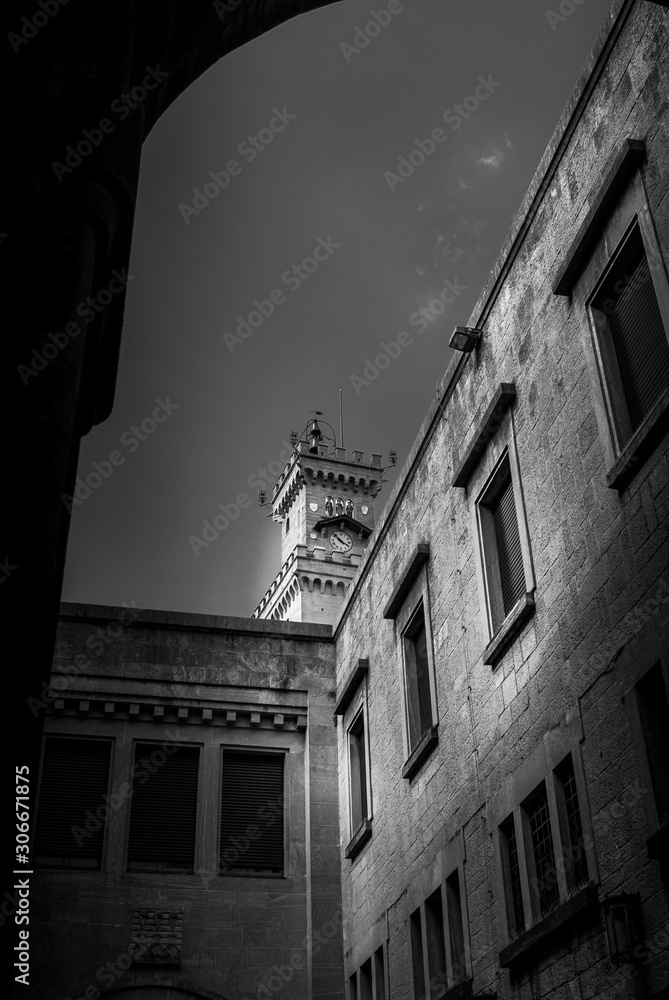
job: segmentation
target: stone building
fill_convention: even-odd
[[[297,452],[273,497],[275,514],[291,518],[287,541],[304,567],[282,571],[251,620],[64,606],[51,695],[47,697],[46,750],[33,860],[49,865],[39,876],[34,983],[40,998],[118,993],[123,1000],[245,997],[344,998],[348,1000],[669,998],[669,12],[644,0],[616,0],[467,326],[453,338],[457,348],[383,513],[362,530],[356,566],[326,558],[338,516],[346,518],[345,494],[316,481],[314,498],[293,477],[318,463],[334,477],[343,456]],[[323,565],[348,567],[339,605],[285,601],[318,557],[304,554],[321,548]],[[114,793],[76,852],[71,845],[71,811]],[[69,755],[78,750],[80,791],[66,799]],[[345,514],[308,507],[341,496]],[[331,624],[307,624],[306,614],[322,614]],[[381,461],[364,468],[366,483]]]

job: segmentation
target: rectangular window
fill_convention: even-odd
[[[371,959],[369,959],[362,964],[359,973],[359,1000],[373,1000],[372,967]]]
[[[468,977],[467,962],[465,943],[459,871],[455,870],[446,880],[446,892],[448,923],[448,934],[451,964],[451,973],[452,985],[459,983]]]
[[[623,446],[640,426],[669,382],[669,345],[638,221],[637,220],[610,265],[591,302],[594,325],[598,337],[604,378],[609,394],[609,410],[616,429],[619,449]]]
[[[357,971],[349,979],[349,1000],[358,1000],[357,977]]]
[[[527,589],[513,483],[508,453],[494,474],[492,481],[479,501],[478,505],[483,547],[483,560],[492,634],[496,632]]]
[[[374,975],[375,981],[374,1000],[386,1000],[386,985],[384,948],[382,946],[374,952]]]
[[[583,828],[577,790],[576,778],[572,759],[570,754],[561,766],[555,772],[557,780],[556,785],[564,804],[564,813],[566,821],[562,836],[565,856],[567,886],[570,891],[576,890],[588,881],[588,869]]]
[[[220,846],[220,870],[222,874],[239,874],[260,877],[278,877],[284,874],[284,754],[234,750],[225,748],[223,752]]]
[[[194,861],[199,756],[199,748],[195,746],[170,746],[166,751],[156,744],[138,743],[135,749],[127,864],[128,871],[193,871]]]
[[[368,804],[366,736],[364,711],[361,710],[351,726],[348,734],[351,825],[351,835],[355,834],[361,825],[369,816]]]
[[[541,917],[546,916],[552,910],[559,900],[555,859],[547,794],[543,781],[529,803],[524,807],[528,818],[531,837],[534,884],[538,899],[538,905]]]
[[[513,815],[500,828],[501,838],[502,856],[509,935],[512,938],[517,936],[525,930],[525,921],[520,870],[520,863]]]
[[[422,600],[404,633],[405,672],[410,750],[414,749],[433,724],[433,717],[430,684],[430,669],[428,653],[428,643],[424,611]]]
[[[431,998],[440,998],[445,991],[447,984],[443,905],[440,887],[425,901],[425,920],[430,992]]]
[[[573,754],[568,754],[498,828],[508,932],[510,940],[520,935],[591,884],[596,871],[591,828],[586,823],[586,813]],[[525,908],[523,886],[528,888],[529,912]]]
[[[423,936],[421,914],[420,907],[410,915],[410,926],[412,961],[414,994],[415,1000],[423,1000],[426,994],[426,981],[423,954]]]
[[[101,868],[105,828],[106,796],[108,792],[112,741],[80,739],[48,736],[45,741],[34,849],[35,865],[44,868],[70,868],[96,870]]]
[[[636,685],[636,698],[646,758],[657,819],[657,826],[662,827],[669,822],[669,705],[661,664],[657,662]]]

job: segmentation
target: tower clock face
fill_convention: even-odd
[[[352,540],[349,534],[342,530],[336,530],[330,536],[330,545],[333,550],[339,552],[346,552],[350,550],[352,546]]]

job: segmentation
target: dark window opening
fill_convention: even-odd
[[[349,730],[350,779],[351,821],[352,834],[356,832],[361,825],[368,817],[367,775],[364,716],[362,711]]]
[[[226,748],[223,752],[220,847],[220,870],[223,875],[248,874],[258,877],[276,877],[284,874],[284,754],[232,750]]]
[[[506,896],[507,900],[507,915],[509,926],[509,932],[511,939],[525,931],[525,922],[521,883],[519,855],[513,817],[511,817],[500,827],[502,835],[501,842],[504,854],[506,880],[508,884]]]
[[[442,996],[446,990],[447,985],[443,906],[441,890],[437,889],[426,901],[425,906],[426,940],[431,997],[436,1000]]]
[[[565,846],[565,854],[567,885],[569,890],[578,889],[584,883],[588,881],[588,870],[583,829],[573,762],[570,754],[556,771],[556,776],[561,785],[564,798],[569,844]]]
[[[383,946],[376,950],[374,957],[375,989],[375,995],[374,1000],[386,1000],[385,970],[384,953]]]
[[[111,753],[111,741],[47,737],[45,743],[34,849],[35,865],[44,868],[68,868],[97,870],[101,868]]]
[[[417,1000],[422,1000],[426,994],[426,982],[423,955],[423,936],[420,909],[416,909],[410,917],[410,925],[412,960],[414,990],[414,994]]]
[[[614,414],[622,439],[627,438],[636,431],[662,391],[669,383],[669,346],[638,223],[631,232],[592,304],[597,328],[606,338],[615,358],[613,370],[617,369],[622,397],[620,405],[626,407],[628,420],[621,419],[620,406],[614,404]]]
[[[426,625],[422,603],[405,634],[405,653],[409,732],[410,745],[412,749],[419,743],[421,738],[431,727],[433,723]]]
[[[467,978],[466,958],[462,909],[462,901],[460,887],[459,873],[456,869],[446,880],[446,890],[449,936],[449,941],[452,969],[453,982],[457,984]]]
[[[642,679],[636,686],[637,701],[653,796],[657,813],[659,827],[669,823],[669,704],[661,666],[658,662]]]
[[[136,744],[128,846],[128,871],[192,871],[194,863],[199,752],[199,748],[190,746],[168,747],[167,751],[156,744]]]
[[[372,963],[370,958],[361,965],[359,975],[359,1000],[373,1000],[372,985]]]

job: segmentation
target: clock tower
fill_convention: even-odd
[[[282,526],[282,567],[252,615],[256,618],[331,624],[336,620],[375,525],[375,500],[383,485],[382,455],[372,453],[367,462],[362,451],[352,451],[349,457],[345,448],[337,446],[333,433],[329,438],[315,417],[309,424],[301,439],[294,441],[294,451],[273,488],[271,503],[273,520]]]

